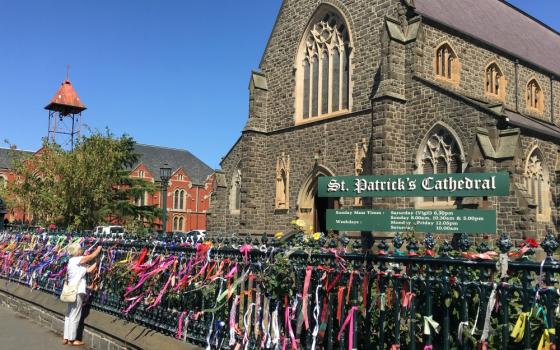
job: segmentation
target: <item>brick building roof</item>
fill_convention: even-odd
[[[427,18],[487,43],[513,56],[531,63],[560,76],[560,34],[541,22],[502,0],[413,0],[416,12]]]
[[[175,171],[181,167],[186,172],[193,184],[199,185],[203,185],[208,176],[212,174],[214,170],[192,154],[186,150],[176,149],[150,145],[136,144],[135,151],[140,155],[138,163],[133,166],[135,167],[141,163],[145,165],[157,181],[159,181],[160,168],[165,162]]]
[[[34,152],[7,148],[0,148],[0,169],[12,169],[13,165],[14,158],[18,156],[26,156],[34,154]]]

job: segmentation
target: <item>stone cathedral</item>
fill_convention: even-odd
[[[280,10],[258,69],[252,73],[249,85],[249,116],[238,140],[223,159],[215,182],[208,219],[209,231],[259,234],[290,230],[290,222],[296,218],[303,220],[317,231],[325,231],[325,209],[363,207],[386,208],[488,208],[497,210],[498,233],[507,232],[515,238],[542,236],[547,229],[559,233],[560,168],[560,33],[501,0],[283,0]],[[510,196],[455,198],[318,198],[316,191],[317,177],[339,175],[376,175],[507,171],[510,175]]]

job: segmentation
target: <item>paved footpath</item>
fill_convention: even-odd
[[[86,349],[82,347],[63,346],[61,337],[57,335],[53,332],[44,328],[21,316],[3,307],[0,307],[0,349],[5,350],[57,350]]]

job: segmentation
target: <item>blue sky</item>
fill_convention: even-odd
[[[251,70],[257,67],[282,0],[201,1],[171,0],[107,0],[87,1],[65,0],[20,0],[0,2],[0,141],[5,139],[23,149],[36,150],[47,133],[48,115],[44,108],[66,75],[66,65],[70,65],[70,79],[87,108],[83,115],[83,122],[93,129],[108,128],[116,134],[128,133],[141,143],[187,149],[214,168],[239,136],[246,119],[248,107],[248,82]],[[560,31],[560,3],[556,0],[513,0],[511,3]]]

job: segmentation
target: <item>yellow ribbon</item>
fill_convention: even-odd
[[[524,333],[526,326],[526,322],[530,314],[529,312],[522,312],[519,316],[513,329],[510,336],[514,338],[514,342],[518,343],[521,342],[524,337]]]
[[[430,335],[431,333],[431,328],[433,328],[436,333],[439,333],[440,326],[439,323],[434,320],[432,315],[428,316],[424,316],[424,334],[426,335]]]
[[[555,328],[551,328],[549,329],[545,329],[542,335],[537,349],[540,350],[551,350],[553,344],[551,340],[551,335],[555,335]]]

